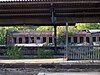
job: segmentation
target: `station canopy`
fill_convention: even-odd
[[[33,25],[38,24],[38,25],[40,24],[45,25],[49,24],[48,25],[58,24],[56,25],[63,25],[67,22],[72,24],[77,23],[85,23],[89,22],[94,23],[100,22],[100,0],[0,0],[0,25],[5,25],[10,24],[8,25],[15,24],[26,24],[24,25],[29,24],[35,24]]]

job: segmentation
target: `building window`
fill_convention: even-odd
[[[34,43],[34,37],[31,37],[31,43]]]
[[[25,43],[29,43],[29,37],[25,37]]]
[[[68,37],[68,43],[71,43],[71,37]]]
[[[13,37],[13,41],[15,45],[16,43],[16,37]]]
[[[19,40],[19,43],[22,43],[22,38],[20,36]]]
[[[43,43],[47,42],[46,41],[46,37],[43,37]]]
[[[77,43],[77,37],[72,38],[74,39],[74,43]]]
[[[83,37],[80,37],[80,43],[83,43],[84,39]]]
[[[37,40],[40,40],[40,37],[37,37]]]
[[[93,42],[96,42],[96,37],[92,37]]]
[[[89,37],[86,37],[86,42],[89,43],[90,41]]]
[[[52,43],[52,37],[49,37],[49,43]]]

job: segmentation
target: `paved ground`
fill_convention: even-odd
[[[10,70],[6,70],[4,71],[0,70],[0,75],[37,75],[37,72],[34,72],[30,71],[32,72],[28,71],[30,72],[22,71],[18,71],[15,69],[8,69]]]
[[[97,68],[99,64],[100,67],[100,60],[82,60],[78,61],[80,60],[74,61],[66,61],[68,60],[61,58],[57,58],[59,59],[29,59],[13,60],[0,60],[0,75],[100,75],[100,68]],[[86,69],[82,68],[84,69],[76,68],[79,67],[81,64],[82,67],[84,67],[85,64],[86,66],[87,67],[89,65],[91,66],[93,64],[95,68],[85,68]],[[76,66],[76,67],[72,68],[75,64]],[[42,64],[48,64],[46,65],[40,65]],[[35,64],[38,64],[38,67],[36,67],[37,65]],[[32,68],[27,68],[27,67],[31,67]],[[19,68],[15,68],[17,67],[19,66]],[[33,67],[30,66],[34,65],[33,66]],[[69,69],[67,68],[68,66],[69,68]],[[24,64],[26,65],[21,65]],[[58,68],[61,67],[63,68]],[[2,65],[3,63],[3,67]],[[83,66],[82,65],[83,64],[84,64]],[[76,65],[80,65],[78,66]],[[96,64],[96,68],[95,66]],[[65,67],[66,65],[66,69]],[[61,65],[63,66],[60,66]],[[13,67],[14,66],[16,67]],[[62,73],[63,72],[65,73]],[[74,72],[76,73],[73,73]]]
[[[0,68],[0,75],[100,75],[100,71],[96,71],[86,72],[81,71],[79,72],[72,72],[68,71],[62,72],[55,72],[55,69],[53,72],[49,71],[46,71],[46,69],[44,70],[45,69],[40,70],[40,69],[26,68],[22,69],[24,68]],[[74,70],[73,69],[73,71],[74,71]]]
[[[45,73],[40,73],[37,75],[100,75],[100,72],[56,72],[56,73],[44,72]]]

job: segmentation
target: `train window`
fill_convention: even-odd
[[[73,37],[74,39],[74,43],[77,43],[77,37]]]
[[[16,43],[16,37],[13,37],[13,41],[15,45]]]
[[[37,40],[40,40],[40,37],[37,37]]]
[[[68,43],[71,43],[71,37],[68,37]]]
[[[31,37],[31,43],[34,43],[34,37]]]
[[[25,37],[25,43],[29,43],[29,37]]]
[[[52,37],[49,37],[49,43],[52,43]]]
[[[89,43],[90,42],[89,37],[86,37],[86,42]]]
[[[99,43],[100,41],[100,36],[99,38]]]
[[[84,39],[83,37],[80,37],[80,43],[83,43]]]
[[[19,43],[22,43],[22,38],[20,36],[19,40]]]
[[[96,42],[96,37],[92,37],[93,42]]]
[[[43,37],[43,43],[47,42],[46,41],[46,37]]]

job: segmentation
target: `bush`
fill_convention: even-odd
[[[9,46],[8,45],[7,50],[5,54],[7,56],[9,57],[7,58],[13,59],[17,59],[22,58],[21,47],[20,48],[17,46]]]
[[[37,57],[40,58],[44,58],[42,59],[47,58],[53,58],[54,52],[53,50],[46,50],[43,48],[38,48],[37,53]]]

